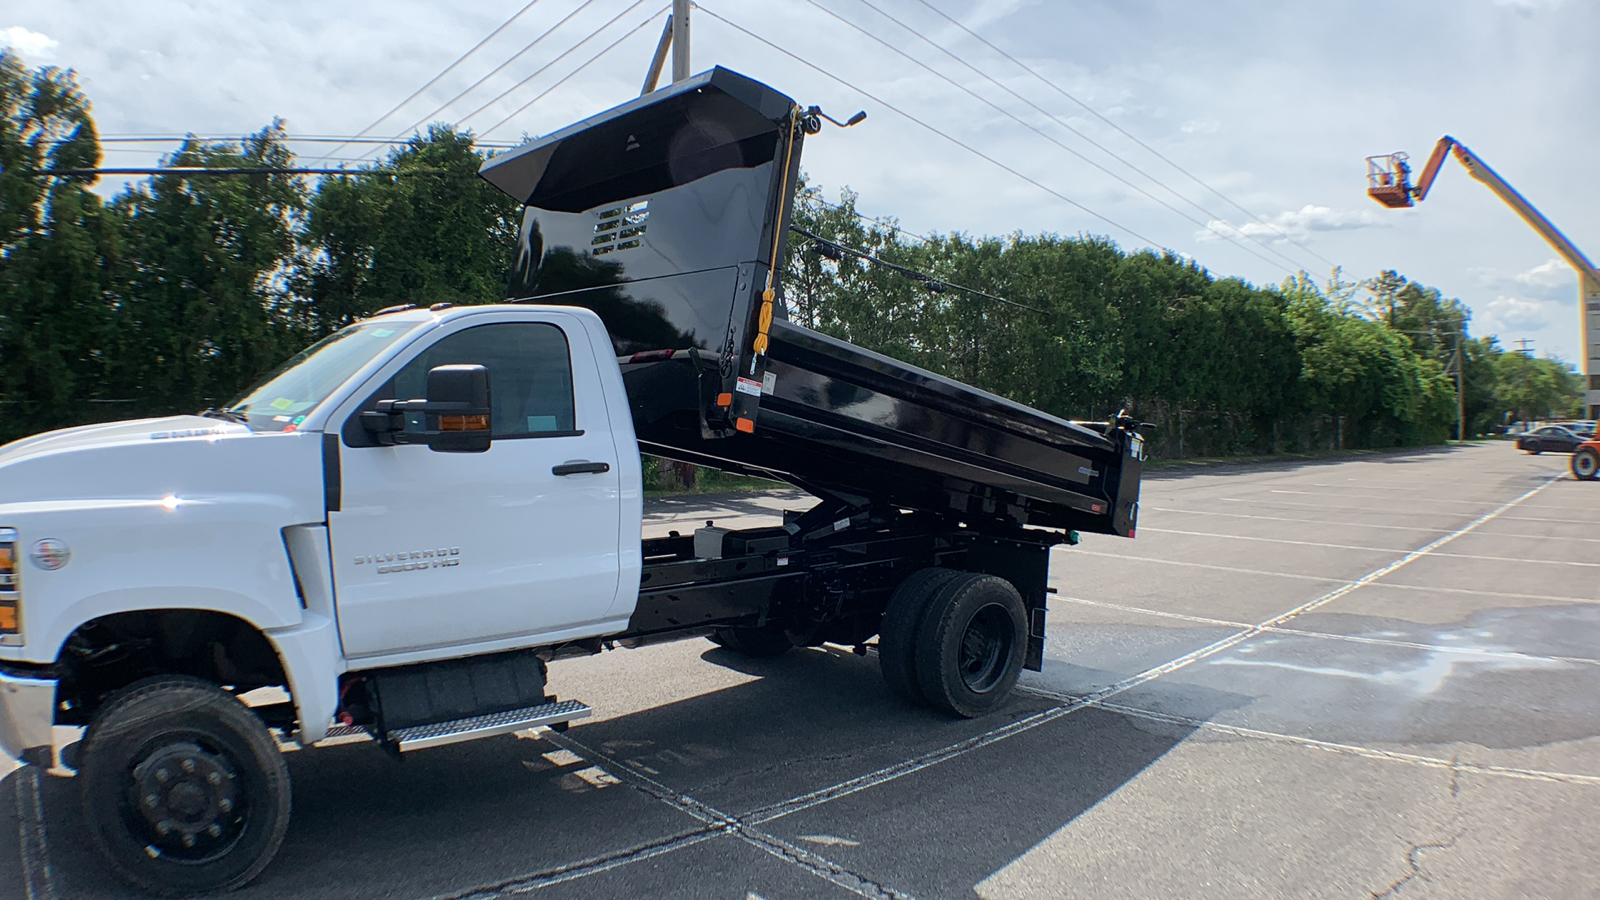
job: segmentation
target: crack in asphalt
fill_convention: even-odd
[[[481,885],[458,892],[436,895],[429,900],[492,900],[496,898],[532,892],[543,888],[595,874],[697,844],[723,833],[721,828],[704,827],[563,865],[550,868],[491,885]]]
[[[1453,849],[1459,839],[1466,833],[1466,828],[1461,828],[1448,841],[1422,844],[1412,844],[1407,854],[1407,861],[1411,871],[1395,881],[1381,891],[1369,892],[1373,900],[1383,900],[1398,896],[1401,890],[1412,881],[1419,878],[1428,880],[1422,871],[1420,858],[1423,851],[1432,850]]]
[[[730,834],[767,853],[858,895],[876,900],[912,900],[911,895],[887,886],[865,875],[759,829],[741,817],[726,813],[688,795],[670,788],[634,767],[594,749],[571,737],[550,731],[541,736],[558,747],[574,752],[611,770],[631,786],[649,796],[706,823],[709,834]]]

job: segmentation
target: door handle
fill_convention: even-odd
[[[563,476],[579,474],[596,474],[608,472],[611,468],[608,462],[591,462],[583,461],[557,465],[552,468],[552,475]]]

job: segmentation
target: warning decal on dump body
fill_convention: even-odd
[[[756,380],[744,377],[739,377],[736,384],[736,390],[741,393],[754,396],[760,396],[762,392],[762,383]]]

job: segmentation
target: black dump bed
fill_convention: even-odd
[[[1064,420],[788,322],[773,264],[782,262],[804,135],[804,114],[787,95],[720,67],[595,116],[492,159],[482,169],[483,177],[525,205],[508,292],[510,300],[583,306],[597,311],[609,329],[622,367],[641,447],[654,455],[780,479],[853,505],[884,504],[957,517],[974,527],[1030,525],[1129,535],[1135,528],[1142,442],[1126,422],[1082,424]]]

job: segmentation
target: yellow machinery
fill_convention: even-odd
[[[1404,153],[1368,157],[1368,195],[1389,208],[1409,207],[1425,199],[1443,164],[1446,154],[1451,152],[1473,177],[1488,186],[1552,246],[1562,258],[1578,271],[1582,322],[1586,418],[1600,418],[1600,272],[1568,238],[1518,192],[1479,158],[1453,137],[1445,136],[1438,141],[1414,187],[1410,182],[1411,168]]]

